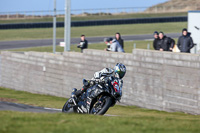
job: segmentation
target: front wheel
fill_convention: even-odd
[[[112,100],[111,97],[107,96],[104,96],[98,99],[97,100],[97,101],[93,106],[90,112],[90,114],[104,115],[107,111],[111,105],[112,104]]]
[[[69,105],[69,99],[64,105],[62,109],[62,112],[67,113],[73,113],[74,112],[74,108],[73,107],[70,103]]]

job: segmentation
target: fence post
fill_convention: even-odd
[[[134,50],[136,47],[136,43],[134,43],[133,46]]]
[[[7,19],[9,19],[9,13],[7,13]]]
[[[157,15],[158,8],[157,10],[157,5],[155,8],[155,12]]]
[[[171,7],[171,11],[172,13],[174,9],[172,5]]]
[[[16,14],[16,19],[20,18],[19,17],[19,13]]]
[[[194,50],[196,52],[194,52],[196,55],[197,51],[197,47],[198,45],[196,43]]]
[[[147,47],[148,51],[150,48],[150,44],[148,42]]]
[[[39,17],[43,18],[43,11],[41,11],[41,16]]]

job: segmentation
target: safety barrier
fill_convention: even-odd
[[[85,21],[72,21],[71,24],[72,27],[88,26],[92,26],[109,25],[113,25],[126,24],[130,24],[147,23],[156,23],[173,22],[186,22],[187,20],[187,16],[181,16],[177,17],[168,17],[150,18],[143,18],[125,19],[119,19],[107,20],[103,20]],[[39,23],[25,23],[7,24],[0,24],[0,29],[20,29],[37,28],[49,28],[53,27],[53,22],[43,22]],[[64,27],[64,22],[57,22],[57,27]]]
[[[93,77],[94,72],[98,71],[106,67],[114,67],[116,63],[120,62],[126,65],[127,72],[124,78],[123,93],[121,104],[126,105],[134,105],[146,108],[167,111],[180,111],[193,114],[200,114],[200,56],[197,54],[162,52],[150,50],[146,50],[134,49],[132,53],[121,53],[87,49],[82,53],[72,52],[68,52],[57,54],[34,52],[17,53],[9,52],[2,52],[1,59],[1,77],[0,86],[18,90],[26,91],[36,93],[46,94],[64,97],[70,97],[72,88],[81,88],[83,78],[90,79]]]

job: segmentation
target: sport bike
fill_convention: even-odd
[[[74,93],[78,90],[74,88],[71,96],[64,105],[62,111],[63,112],[67,113],[71,112],[78,113],[89,114],[104,115],[110,107],[114,106],[118,100],[119,102],[121,98],[121,96],[117,89],[116,88],[117,82],[115,82],[111,80],[99,80],[97,81],[92,81],[90,87],[78,97],[76,97],[75,98]],[[83,83],[86,87],[88,85],[88,81],[84,79],[83,78]]]

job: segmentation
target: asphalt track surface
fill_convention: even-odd
[[[41,39],[37,40],[25,40],[7,41],[0,41],[0,50],[18,49],[23,48],[37,47],[46,46],[51,46],[52,44],[52,39]],[[151,34],[145,34],[143,35],[130,35],[122,36],[122,38],[126,41],[143,40],[153,40],[153,35]],[[86,37],[87,41],[88,39],[89,44],[98,43],[102,43],[104,38],[107,38],[105,37]],[[182,34],[180,33],[168,33],[167,36],[173,38],[177,38]],[[71,40],[71,44],[74,45],[79,43],[80,39],[81,38],[72,38]],[[64,41],[64,39],[57,39],[56,42],[57,45],[59,45],[59,43]]]
[[[9,102],[1,101],[0,102],[0,111],[9,111],[7,110],[12,111],[27,112],[43,113],[61,113],[62,111],[62,109],[49,108],[41,107],[34,106],[22,104]],[[104,116],[118,116],[116,115],[104,114]]]
[[[41,112],[42,114],[42,112],[55,113],[62,112],[62,110],[60,109],[49,108],[41,107],[34,106],[22,104],[9,102],[0,101],[0,111],[5,110],[17,111],[24,112],[39,112],[37,113]]]

